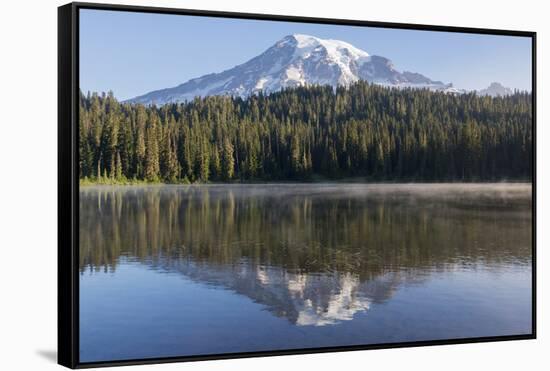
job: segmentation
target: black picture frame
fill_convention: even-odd
[[[274,15],[135,6],[83,3],[77,2],[58,7],[58,363],[69,368],[81,368],[207,360],[267,356],[391,348],[534,339],[536,338],[536,198],[537,190],[536,165],[536,32],[412,24]],[[519,36],[531,38],[532,44],[532,102],[533,116],[532,127],[533,139],[532,164],[532,333],[523,335],[479,337],[456,339],[421,341],[354,346],[346,346],[207,355],[108,361],[83,363],[79,359],[79,225],[78,135],[79,95],[79,13],[80,9],[88,9],[161,14],[186,15],[258,20],[375,27],[384,28],[496,35]]]

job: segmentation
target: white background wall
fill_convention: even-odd
[[[39,370],[60,369],[55,363],[56,341],[56,146],[57,6],[65,3],[58,0],[9,0],[2,3],[0,26],[0,278],[0,370]],[[325,370],[380,369],[463,370],[469,368],[479,370],[540,370],[550,351],[548,308],[548,297],[543,291],[549,292],[548,255],[546,250],[549,240],[548,216],[549,198],[546,189],[550,186],[547,163],[550,159],[547,97],[550,29],[544,0],[491,1],[469,0],[452,1],[400,0],[383,1],[353,0],[322,1],[318,0],[275,0],[269,1],[247,0],[157,0],[125,1],[119,3],[262,13],[460,26],[527,30],[538,31],[538,192],[539,339],[534,341],[508,342],[276,357],[148,366],[138,366],[159,370],[258,370],[312,369]]]

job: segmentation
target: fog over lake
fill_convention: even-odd
[[[109,360],[196,355],[506,335],[531,333],[532,213],[532,189],[529,183],[435,184],[354,184],[350,183],[284,184],[118,186],[80,187],[80,345],[82,362]]]

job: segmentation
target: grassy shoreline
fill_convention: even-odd
[[[152,181],[133,179],[114,179],[110,178],[96,179],[79,179],[79,186],[83,187],[90,186],[125,186],[176,185],[205,185],[228,184],[234,185],[259,184],[313,184],[330,183],[334,184],[345,183],[370,184],[404,184],[408,183],[429,184],[458,183],[469,184],[511,183],[509,184],[520,183],[532,183],[532,179],[444,179],[436,180],[412,178],[394,179],[366,178],[363,177],[359,178],[324,179],[306,179],[276,180],[263,180],[259,179],[247,180],[220,181],[198,182],[191,182],[184,180],[171,182],[157,181]]]

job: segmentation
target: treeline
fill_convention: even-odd
[[[165,105],[161,107],[137,105],[118,102],[111,93],[80,95],[79,167],[81,180],[94,182],[123,182],[127,181],[174,182],[312,180],[360,177],[370,180],[421,180],[425,181],[531,179],[532,117],[531,94],[518,92],[511,96],[494,98],[470,94],[456,95],[411,89],[391,89],[359,82],[349,87],[334,89],[328,86],[294,88],[271,94],[253,96],[247,99],[216,96],[196,99],[190,103]]]

